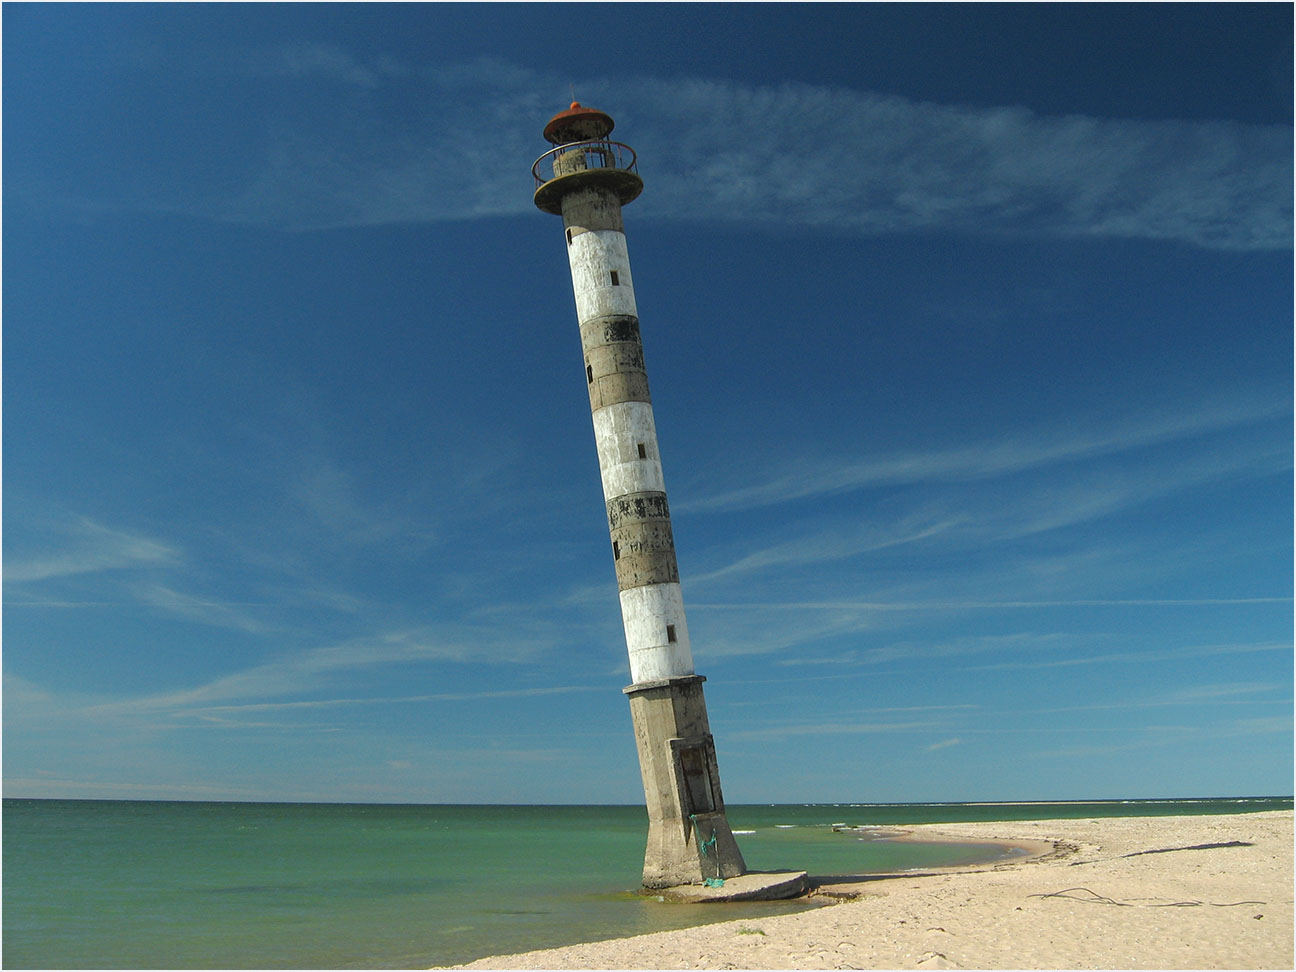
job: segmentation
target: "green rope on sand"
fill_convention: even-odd
[[[718,878],[706,878],[703,883],[707,887],[718,888],[723,887],[725,883],[724,879]]]

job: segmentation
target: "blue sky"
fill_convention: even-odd
[[[1289,5],[6,5],[4,11],[4,777],[7,796],[445,802],[640,802],[642,795],[623,686],[629,678],[560,221],[533,208],[530,171],[546,120],[575,97],[613,114],[647,184],[625,218],[695,661],[707,688],[727,800],[741,802],[1016,800],[1292,793],[1292,14]]]

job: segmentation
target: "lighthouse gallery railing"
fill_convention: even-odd
[[[555,147],[537,159],[533,166],[532,171],[537,187],[557,177],[598,168],[611,168],[636,172],[637,159],[634,150],[622,143],[603,140],[591,140],[570,143]],[[550,175],[542,175],[541,171],[547,162]]]

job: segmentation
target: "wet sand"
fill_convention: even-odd
[[[1289,969],[1293,967],[1293,816],[1290,810],[1235,815],[1119,818],[926,825],[905,828],[907,839],[1001,841],[1026,848],[1036,855],[986,867],[880,876],[860,875],[820,879],[820,892],[842,902],[798,914],[732,921],[660,933],[479,960],[461,968],[492,969],[1116,969]]]

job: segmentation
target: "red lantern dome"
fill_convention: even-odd
[[[543,137],[552,144],[559,145],[575,142],[601,139],[605,139],[614,127],[614,120],[608,115],[598,110],[582,106],[579,102],[573,101],[568,109],[557,114],[549,121],[544,130]]]

